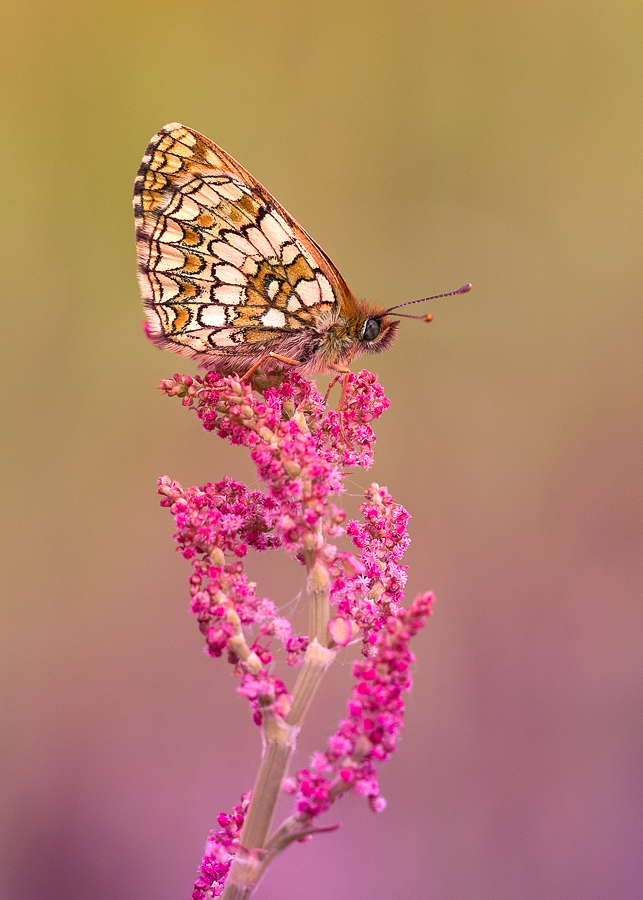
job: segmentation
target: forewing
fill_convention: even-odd
[[[140,286],[147,315],[149,336],[159,344],[190,356],[244,354],[261,345],[267,349],[280,337],[333,320],[340,305],[352,302],[352,294],[330,260],[300,226],[257,181],[217,145],[195,131],[175,123],[163,127],[150,142],[135,181],[134,197]]]

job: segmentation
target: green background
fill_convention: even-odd
[[[159,378],[196,368],[153,347],[141,332],[130,195],[137,168],[150,136],[166,122],[181,121],[217,141],[267,186],[328,252],[357,296],[388,305],[474,283],[472,294],[431,303],[432,325],[403,321],[396,346],[372,361],[392,404],[378,425],[377,465],[352,476],[350,506],[372,479],[384,484],[412,514],[409,594],[432,587],[438,596],[434,617],[416,641],[417,666],[401,750],[381,770],[388,810],[375,817],[360,798],[346,798],[326,817],[343,828],[286,851],[259,889],[265,900],[395,897],[441,900],[638,900],[643,890],[641,726],[642,440],[643,6],[622,0],[535,2],[203,2],[5,2],[0,11],[2,230],[3,635],[0,656],[4,712],[1,895],[8,900],[168,900],[188,896],[207,832],[253,782],[260,740],[225,662],[207,659],[188,608],[188,565],[173,551],[171,518],[155,497],[155,478],[166,473],[187,485],[230,476],[254,478],[245,454],[200,431],[191,414],[155,391]],[[344,709],[351,668],[345,663],[330,675],[301,742],[300,766],[323,741]],[[300,568],[286,557],[251,560],[259,591],[292,608],[303,581]]]

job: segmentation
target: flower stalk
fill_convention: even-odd
[[[294,688],[291,708],[286,720],[291,725],[301,728],[307,713],[312,703],[317,690],[326,672],[336,657],[336,651],[321,646],[316,637],[312,639],[306,650],[302,667]]]

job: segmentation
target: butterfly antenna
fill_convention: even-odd
[[[386,314],[403,307],[431,300],[467,293],[472,289],[472,283],[467,283],[456,290],[449,292],[431,296],[432,297],[423,298],[394,306],[386,310]],[[430,321],[432,317],[426,316],[411,316],[397,313],[398,316],[425,320]]]

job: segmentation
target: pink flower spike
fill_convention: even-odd
[[[175,375],[160,382],[160,391],[192,408],[205,430],[246,449],[254,465],[260,490],[229,478],[186,488],[166,475],[158,480],[159,501],[174,516],[176,548],[190,564],[190,607],[204,638],[206,654],[232,664],[239,694],[246,699],[266,747],[257,784],[279,785],[293,797],[294,812],[271,837],[267,829],[274,813],[275,792],[258,790],[250,806],[248,794],[231,815],[219,815],[220,830],[210,834],[192,900],[212,900],[261,875],[263,863],[293,841],[303,842],[324,829],[313,823],[344,793],[365,797],[372,810],[380,812],[387,806],[379,791],[377,765],[395,751],[404,722],[404,695],[412,686],[410,641],[430,615],[432,594],[420,594],[407,610],[402,605],[407,571],[401,560],[408,545],[408,513],[394,501],[387,488],[374,483],[365,491],[359,518],[347,522],[345,511],[337,505],[349,467],[372,465],[375,436],[371,426],[389,405],[375,376],[365,370],[347,375],[341,410],[328,409],[314,384],[290,368],[280,375],[258,376],[273,383],[261,393],[241,378],[211,370],[200,376]],[[313,753],[309,766],[286,779],[287,764],[296,746],[296,738],[321,677],[340,649],[360,640],[363,657],[352,665],[354,682],[344,715],[323,752]],[[283,608],[260,594],[244,569],[248,554],[284,550],[307,567],[307,590],[311,601],[311,635],[297,635]],[[284,659],[289,666],[303,665],[292,692],[275,673],[276,662]],[[353,553],[330,542],[345,534],[353,543]]]

